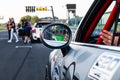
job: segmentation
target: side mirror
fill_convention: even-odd
[[[71,40],[72,37],[70,28],[66,25],[61,23],[53,23],[48,25],[43,29],[41,37],[41,39],[44,45],[50,48],[55,48],[56,49],[60,48],[64,48],[68,46],[69,46],[69,44]]]

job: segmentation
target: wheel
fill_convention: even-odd
[[[38,37],[37,42],[41,43],[41,41]]]
[[[34,43],[35,41],[32,36],[31,38],[30,36],[31,43]]]
[[[52,80],[51,77],[50,70],[51,72],[49,61],[47,65],[46,64],[45,75],[45,80]]]

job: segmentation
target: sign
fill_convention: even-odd
[[[47,11],[48,10],[47,7],[37,7],[36,10],[39,11]]]
[[[76,4],[67,4],[66,7],[67,5],[67,9],[76,9]]]
[[[35,8],[37,7],[34,6],[25,6],[26,10],[26,12],[35,12]]]

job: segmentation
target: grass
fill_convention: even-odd
[[[1,23],[3,24],[0,24],[0,30],[6,30],[7,29],[7,25],[5,23]]]

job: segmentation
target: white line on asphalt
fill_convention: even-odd
[[[32,46],[17,46],[14,48],[32,48]]]
[[[0,38],[0,40],[5,40],[9,38],[7,38]],[[17,38],[20,39],[22,38]]]
[[[0,40],[5,40],[9,38],[7,38],[0,38]]]

